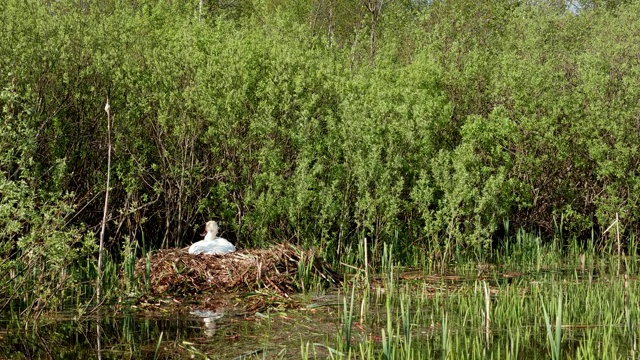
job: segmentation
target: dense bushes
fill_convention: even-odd
[[[576,14],[553,6],[459,0],[434,2],[419,8],[414,1],[347,13],[343,7],[364,5],[342,1],[336,19],[325,9],[311,25],[300,15],[320,8],[289,8],[266,1],[246,2],[226,13],[217,6],[198,8],[196,3],[84,2],[82,7],[72,2],[8,1],[0,6],[0,83],[3,89],[0,147],[0,231],[3,259],[23,259],[29,250],[44,245],[60,267],[79,261],[93,248],[85,235],[97,232],[106,180],[106,120],[102,108],[109,95],[113,117],[114,160],[108,231],[110,248],[118,249],[125,236],[147,247],[181,246],[197,238],[194,230],[210,217],[220,221],[225,236],[245,247],[288,239],[318,245],[337,255],[366,236],[378,251],[382,242],[396,242],[398,251],[483,248],[501,231],[522,227],[553,235],[561,219],[563,229],[579,237],[601,232],[618,214],[625,235],[639,231],[640,140],[638,32],[640,5],[632,2],[607,10],[596,7]],[[60,242],[60,248],[47,245],[46,241]]]

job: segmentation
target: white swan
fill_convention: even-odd
[[[216,237],[218,230],[218,224],[214,221],[207,221],[205,228],[206,235],[204,239],[193,244],[189,248],[189,254],[204,254],[221,255],[237,251],[236,250],[235,246],[224,238]],[[205,233],[201,234],[205,236]]]

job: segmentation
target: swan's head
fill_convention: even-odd
[[[205,232],[201,234],[203,236],[209,233],[211,233],[215,239],[218,231],[218,225],[216,221],[210,220],[212,221],[208,221],[205,226]]]

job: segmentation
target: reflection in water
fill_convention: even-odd
[[[45,358],[96,359],[119,359],[123,356],[137,358],[153,358],[161,335],[163,348],[158,358],[179,358],[186,355],[178,345],[186,341],[193,341],[202,337],[203,332],[212,337],[215,333],[214,322],[203,328],[201,318],[183,313],[174,313],[162,317],[155,314],[151,317],[129,312],[113,317],[107,317],[104,311],[101,316],[97,315],[75,319],[73,314],[60,314],[57,318],[47,319],[45,324],[26,329],[21,325],[8,321],[0,321],[0,328],[7,329],[7,336],[0,336],[0,358]]]
[[[299,310],[273,309],[264,313],[231,314],[202,310],[171,312],[155,307],[152,312],[145,310],[119,312],[109,307],[102,308],[100,317],[94,314],[76,319],[77,313],[66,313],[29,328],[15,322],[17,315],[0,314],[0,358],[48,358],[93,359],[147,358],[151,359],[196,358],[233,359],[238,357],[287,358],[299,358],[304,348],[318,358],[326,358],[335,355],[336,345],[341,338],[335,334],[344,326],[342,322],[349,296],[342,293],[334,292],[316,296],[308,294],[301,297],[300,304],[308,303]],[[411,308],[416,320],[410,322],[411,351],[434,354],[438,352],[442,327],[438,322],[442,311],[447,311],[456,341],[490,343],[495,351],[513,346],[513,334],[509,329],[493,327],[490,332],[479,332],[477,325],[468,325],[468,310],[455,315],[455,306],[463,302],[484,305],[485,293],[474,289],[481,281],[487,283],[492,305],[499,309],[499,299],[517,299],[517,305],[529,310],[536,297],[532,294],[547,284],[565,284],[567,278],[597,295],[607,294],[610,284],[599,270],[580,271],[573,269],[544,269],[536,272],[503,271],[483,273],[475,277],[471,275],[432,275],[417,271],[398,273],[398,288],[416,299]],[[371,281],[376,290],[372,291],[367,303],[366,319],[352,325],[352,345],[370,343],[374,351],[382,351],[382,331],[387,325],[389,315],[385,291],[385,277],[372,275]],[[525,318],[519,339],[522,353],[531,354],[531,358],[548,358],[545,328],[535,319],[528,323],[523,312]],[[576,344],[604,331],[610,331],[611,342],[623,344],[628,343],[627,334],[622,326],[614,332],[604,328],[579,325],[563,333],[564,344]],[[356,305],[365,302],[355,298]],[[600,283],[596,281],[601,277],[606,280]],[[510,309],[506,316],[516,313]],[[397,318],[398,325],[404,320]],[[594,326],[601,325],[598,319]]]
[[[281,353],[295,353],[299,351],[301,339],[314,343],[325,343],[328,334],[335,334],[338,307],[321,306],[300,311],[270,312],[261,315],[224,313],[201,310],[163,313],[163,309],[155,309],[153,313],[142,311],[129,311],[115,314],[114,309],[106,306],[101,309],[101,317],[97,316],[97,310],[93,315],[76,318],[76,313],[59,314],[54,318],[47,319],[46,323],[25,330],[24,326],[8,320],[12,316],[0,315],[0,329],[7,329],[6,333],[0,332],[0,358],[20,358],[109,359],[133,358],[138,359],[167,359],[196,358],[233,359],[240,356],[260,354],[266,358],[271,358]]]
[[[201,318],[204,324],[204,329],[205,327],[204,333],[207,337],[211,337],[215,335],[216,331],[216,320],[223,318],[223,313],[216,312],[207,310],[195,310],[190,312],[190,314],[195,316]]]

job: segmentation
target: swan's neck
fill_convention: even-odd
[[[216,237],[216,233],[211,231],[208,231],[204,239],[206,241],[211,241],[215,239]]]

